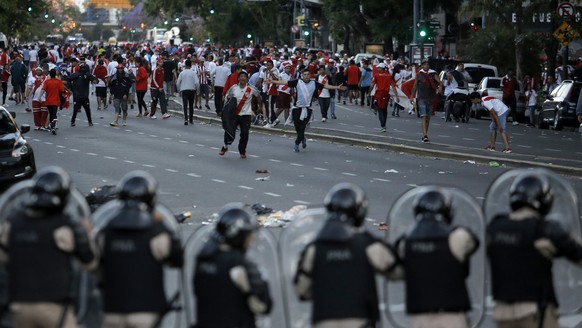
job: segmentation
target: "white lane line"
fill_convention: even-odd
[[[210,149],[217,150],[221,148],[215,147],[210,147]]]
[[[303,167],[304,165],[303,164],[295,163],[289,163],[290,165],[299,167]]]
[[[51,142],[45,142],[45,144],[50,145],[54,144]]]
[[[201,147],[205,147],[205,145],[201,144],[194,144],[197,146]]]
[[[56,145],[57,148],[65,149],[66,147],[62,145]]]
[[[162,139],[167,140],[169,141],[174,139],[172,138],[166,137]]]
[[[268,195],[274,197],[281,197],[281,195],[273,193],[267,192],[263,193],[266,195]]]
[[[356,174],[345,172],[340,173],[343,175],[350,176],[358,176]]]
[[[129,129],[125,129],[126,132],[133,132],[133,130]]]
[[[419,185],[415,184],[406,184],[406,186],[412,187],[416,187]]]
[[[179,140],[180,143],[188,144],[190,142],[183,140]]]
[[[529,148],[527,149],[532,148],[532,146],[522,145],[516,145],[517,147],[524,148]]]
[[[201,176],[194,173],[187,173],[189,174],[185,174],[188,176],[197,178],[201,177]]]
[[[557,149],[553,149],[545,148],[544,150],[555,152],[561,152],[561,150]]]
[[[450,138],[452,136],[444,135],[438,135],[438,137],[446,138]]]
[[[79,152],[81,150],[75,149],[68,149],[71,151],[75,152]]]
[[[212,181],[219,183],[226,183],[226,181],[217,179],[212,179]]]
[[[468,130],[478,131],[482,131],[480,129],[474,128],[468,128]]]
[[[140,135],[144,135],[146,133],[142,132],[136,132]]]
[[[95,156],[97,156],[97,154],[89,152],[87,153],[86,154],[86,155]]]
[[[512,132],[513,136],[514,135],[524,136],[525,134],[524,133],[520,133]]]
[[[165,171],[173,173],[178,173],[178,171],[174,169],[165,169]]]
[[[339,123],[339,125],[345,126],[349,125],[346,123]]]
[[[133,164],[136,162],[129,160],[124,160],[125,163]]]
[[[35,139],[37,138],[33,139],[32,140],[36,142],[40,142],[40,139]]]
[[[462,140],[470,141],[474,141],[477,139],[469,138],[462,138]]]
[[[391,180],[384,179],[380,178],[374,178],[372,179],[376,181],[387,182],[391,182]]]
[[[315,167],[314,168],[315,170],[324,171],[328,171],[328,169],[327,168]]]
[[[255,188],[251,187],[242,185],[239,185],[238,188],[249,190],[253,190]]]
[[[281,162],[281,160],[273,159],[268,159],[268,161],[280,163],[278,162]]]
[[[114,157],[108,156],[102,156],[107,159],[115,160],[118,158]]]
[[[258,158],[261,156],[249,154],[248,156],[254,158]]]
[[[151,134],[148,136],[155,138],[157,138],[159,136]]]
[[[305,201],[299,200],[294,200],[294,202],[299,204],[306,205],[310,204],[310,203]]]
[[[364,128],[364,126],[360,125],[353,125],[356,127],[360,128]]]
[[[155,165],[146,164],[142,164],[142,166],[151,168],[155,168]]]

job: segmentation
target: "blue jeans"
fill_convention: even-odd
[[[528,106],[529,114],[529,122],[531,125],[535,124],[535,112],[536,106],[534,105],[530,106]]]
[[[418,108],[420,117],[428,117],[429,120],[431,116],[433,109],[433,102],[432,100],[428,101],[424,100],[419,100],[418,103]]]

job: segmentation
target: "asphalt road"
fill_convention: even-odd
[[[188,237],[196,227],[205,222],[227,202],[240,201],[250,204],[258,203],[277,210],[287,210],[296,205],[319,207],[328,189],[338,182],[354,182],[366,190],[370,203],[368,226],[375,234],[382,235],[374,224],[384,221],[392,203],[404,192],[415,186],[427,184],[454,185],[465,190],[481,202],[492,180],[512,166],[558,165],[572,168],[572,174],[565,177],[572,183],[579,199],[582,194],[582,182],[576,173],[582,166],[579,160],[582,151],[579,133],[571,131],[544,131],[520,126],[508,128],[515,154],[506,154],[481,150],[488,138],[487,120],[471,120],[468,124],[446,123],[436,115],[431,124],[431,144],[420,143],[420,121],[412,116],[390,117],[387,135],[380,134],[376,117],[368,109],[357,106],[337,106],[338,119],[323,123],[317,118],[311,125],[307,149],[295,154],[292,149],[294,136],[293,127],[268,129],[252,128],[246,159],[241,159],[236,149],[237,140],[225,157],[218,156],[224,134],[211,113],[197,111],[194,125],[184,126],[182,117],[174,116],[167,120],[135,118],[136,110],[130,110],[128,126],[110,127],[114,111],[97,111],[94,97],[92,101],[94,127],[88,127],[84,113],[79,113],[76,127],[69,127],[71,109],[59,113],[60,129],[55,137],[46,132],[32,131],[26,135],[34,149],[38,167],[55,164],[64,167],[71,175],[77,187],[85,194],[93,187],[108,184],[115,184],[127,172],[138,169],[148,171],[159,181],[161,201],[176,212],[191,211],[194,217],[181,226],[183,238]],[[19,124],[32,124],[32,115],[24,112],[24,106],[10,106],[9,110],[16,110]],[[276,239],[282,229],[272,229]],[[491,160],[499,163],[500,167],[489,166]],[[256,170],[270,170],[268,174],[256,173]]]

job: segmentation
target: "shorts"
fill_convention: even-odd
[[[262,103],[266,104],[264,105],[268,104],[268,98],[269,100],[268,94],[264,92],[260,92],[260,96],[261,96]]]
[[[285,92],[280,92],[276,100],[276,108],[290,109],[291,98],[290,94],[284,93]]]
[[[95,91],[96,97],[102,98],[106,98],[107,96],[107,87],[95,87]]]
[[[420,117],[427,117],[429,120],[432,115],[433,109],[433,101],[431,100],[418,100],[417,103]]]
[[[25,92],[26,86],[25,82],[18,82],[16,83],[12,83],[13,88],[15,93]]]
[[[209,94],[209,88],[208,84],[201,84],[200,87],[200,94],[203,95]]]
[[[501,132],[505,132],[506,128],[506,121],[508,116],[510,112],[510,110],[507,110],[506,112],[498,116],[501,127],[500,126]],[[497,126],[496,126],[494,121],[492,120],[489,126],[489,131],[493,132],[497,130]]]
[[[352,91],[353,90],[359,91],[360,88],[358,84],[348,84],[348,90]]]

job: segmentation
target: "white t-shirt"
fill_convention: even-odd
[[[33,49],[29,51],[29,58],[30,62],[37,62],[38,60],[38,51],[34,49]]]
[[[240,87],[239,84],[234,84],[228,91],[226,95],[226,99],[234,96],[237,100],[237,104],[239,104],[243,97],[248,87],[250,88],[249,94],[238,115],[241,116],[247,115],[251,115],[252,111],[252,96],[259,97],[261,93],[255,88],[249,84],[243,88]]]
[[[493,110],[492,109],[496,112],[498,116],[502,115],[510,109],[500,100],[494,97],[488,96],[482,98],[482,105],[489,111]]]

